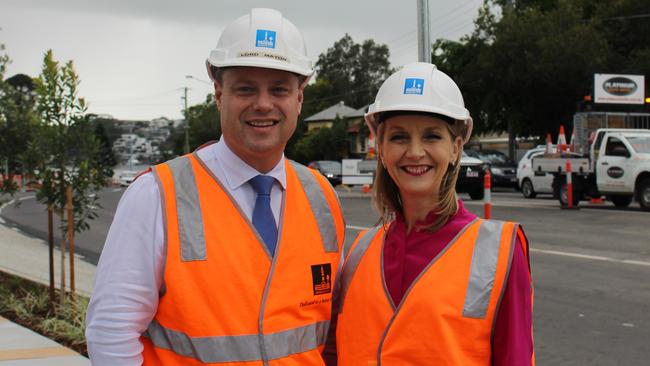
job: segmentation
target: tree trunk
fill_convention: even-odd
[[[66,241],[65,234],[62,233],[60,249],[61,255],[60,281],[60,302],[62,306],[65,302],[66,284],[65,268],[66,250]],[[62,224],[63,218],[63,209],[60,212],[60,220]]]
[[[68,185],[66,189],[66,196],[67,226],[67,240],[69,247],[69,262],[70,279],[71,297],[74,302],[75,296],[75,282],[74,259],[74,218],[73,214],[72,191],[72,186]]]
[[[55,292],[55,285],[54,262],[54,250],[53,227],[53,213],[52,206],[48,205],[48,238],[49,260],[49,282],[50,304],[53,305],[54,304]]]

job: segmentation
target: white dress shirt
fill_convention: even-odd
[[[93,366],[130,366],[141,365],[143,346],[138,337],[147,329],[157,310],[160,290],[162,284],[165,253],[163,215],[158,186],[152,173],[142,175],[130,185],[121,198],[97,267],[95,286],[87,312],[86,335],[89,354]],[[244,214],[251,221],[256,195],[248,180],[260,173],[243,161],[230,150],[222,138],[221,141],[200,150],[196,153],[239,206]],[[283,155],[280,161],[267,175],[277,178],[271,192],[271,208],[277,224],[280,223],[280,212],[287,181]]]

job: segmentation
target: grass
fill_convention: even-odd
[[[58,291],[54,304],[50,304],[49,291],[48,287],[29,280],[8,274],[0,271],[0,315],[64,345],[82,354],[87,356],[86,343],[84,333],[85,314],[88,303],[88,299],[82,296],[77,295],[74,302],[67,296],[65,303],[61,306]]]

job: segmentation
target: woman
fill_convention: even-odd
[[[413,62],[389,77],[382,85],[366,116],[366,121],[377,140],[378,160],[373,199],[384,223],[359,235],[347,255],[342,275],[336,341],[339,365],[533,365],[532,324],[532,284],[528,261],[527,239],[517,223],[478,219],[465,209],[454,193],[463,147],[470,137],[472,122],[457,85],[433,65]]]

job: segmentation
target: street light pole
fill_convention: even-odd
[[[431,63],[431,43],[430,38],[429,15],[429,9],[428,0],[417,0],[417,11],[418,15],[417,18],[418,50],[418,61],[423,62]]]

